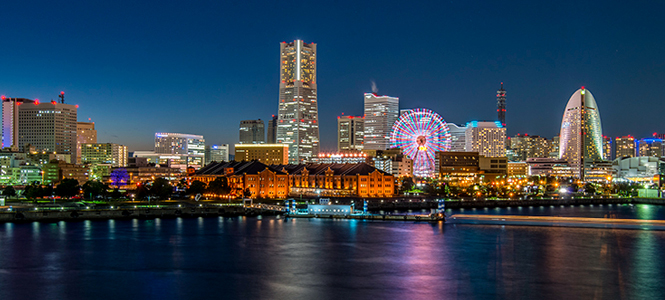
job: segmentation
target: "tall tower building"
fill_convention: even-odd
[[[497,92],[497,107],[498,119],[501,123],[504,128],[506,127],[505,115],[506,111],[506,92],[503,87],[503,82],[501,82],[501,86],[499,90]]]
[[[266,143],[271,144],[275,144],[277,140],[276,138],[277,132],[278,117],[276,115],[272,115],[272,119],[268,121],[267,132]]]
[[[337,126],[338,130],[338,151],[359,150],[363,150],[364,140],[364,117],[360,116],[342,116],[338,118]]]
[[[34,100],[27,99],[23,98],[14,98],[2,96],[1,98],[2,102],[2,147],[18,147],[18,116],[19,106],[25,103],[34,103]]]
[[[81,159],[82,151],[82,144],[92,144],[97,143],[97,131],[95,130],[95,126],[94,122],[77,122],[77,150],[76,163],[81,165],[82,161]]]
[[[319,129],[316,76],[316,43],[307,44],[300,40],[288,43],[284,42],[280,43],[280,88],[277,131],[277,143],[287,144],[289,148],[289,163],[300,163],[318,155],[319,149]]]
[[[244,120],[240,122],[239,131],[239,143],[244,144],[252,144],[265,143],[265,129],[264,122],[260,119],[256,120]]]
[[[369,150],[387,150],[390,146],[390,134],[393,124],[397,121],[400,112],[399,107],[399,97],[379,96],[373,93],[364,93],[364,100],[365,128],[364,149]]]
[[[506,157],[506,141],[506,130],[499,121],[493,122],[482,122],[474,121],[467,124],[465,141],[466,145],[466,152],[477,152],[481,155],[487,157]]]
[[[69,155],[71,159],[75,159],[77,151],[77,105],[72,105],[61,103],[54,101],[41,103],[39,100],[35,100],[31,103],[25,102],[18,106],[18,146],[20,151],[24,151],[25,144],[29,144],[39,150],[61,154]]]
[[[466,132],[467,126],[460,126],[456,124],[452,123],[447,123],[451,136],[451,146],[450,151],[457,152],[466,152]]]
[[[615,140],[615,158],[630,157],[636,157],[635,142],[635,138],[629,135],[630,136],[616,137]]]
[[[563,117],[560,134],[560,139],[559,158],[567,161],[571,167],[573,174],[584,180],[584,171],[586,163],[603,160],[603,143],[601,121],[597,105],[592,93],[583,87],[575,92],[568,101]]]

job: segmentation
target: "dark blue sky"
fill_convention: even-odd
[[[79,104],[79,121],[95,120],[100,141],[127,144],[131,150],[150,150],[156,131],[203,134],[208,143],[237,143],[239,120],[260,118],[266,120],[277,111],[279,70],[279,42],[300,39],[318,44],[318,89],[322,150],[336,149],[336,116],[342,113],[362,115],[363,92],[370,92],[370,80],[377,82],[379,93],[399,97],[403,108],[426,107],[440,113],[447,122],[464,123],[471,120],[496,118],[495,92],[503,80],[508,93],[508,134],[527,133],[551,137],[558,133],[563,110],[569,97],[582,85],[594,94],[600,110],[604,134],[611,136],[631,134],[640,137],[664,131],[663,123],[665,76],[665,2],[585,1],[434,1],[427,3],[400,1],[324,1],[318,2],[234,1],[5,1],[2,5],[2,28],[0,32],[0,95],[50,100],[66,90],[66,103]]]

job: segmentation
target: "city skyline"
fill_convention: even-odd
[[[268,2],[263,4],[267,9],[257,12],[255,25],[243,20],[249,4],[238,4],[229,8],[212,4],[190,8],[171,3],[155,12],[149,12],[150,3],[133,4],[129,9],[107,5],[58,5],[45,2],[30,7],[30,22],[20,22],[28,10],[20,3],[7,3],[7,26],[3,42],[22,47],[2,47],[4,72],[0,77],[0,95],[50,101],[62,90],[67,92],[69,104],[80,104],[78,122],[92,118],[99,128],[99,141],[128,145],[131,150],[149,150],[154,132],[186,132],[203,135],[207,140],[231,144],[236,142],[238,121],[246,119],[268,119],[277,112],[279,73],[278,43],[300,39],[318,44],[317,68],[321,150],[327,152],[336,148],[336,115],[362,115],[362,94],[371,90],[373,80],[378,87],[378,93],[399,97],[403,107],[431,108],[449,122],[460,124],[473,120],[494,120],[496,116],[496,88],[501,81],[509,92],[507,108],[507,134],[528,133],[550,138],[556,134],[569,91],[586,85],[603,103],[600,109],[606,122],[604,135],[645,137],[660,129],[651,122],[619,122],[611,120],[656,120],[658,111],[664,108],[658,92],[665,73],[659,54],[665,45],[655,34],[665,25],[656,12],[662,10],[663,4],[653,3],[638,8],[615,6],[601,2],[578,4],[569,3],[534,6],[523,3],[433,4],[432,9],[410,8],[405,11],[395,3],[353,5],[353,11],[319,4],[312,9],[325,10],[329,16],[318,19],[309,27],[293,25],[282,29],[259,30],[276,20],[284,8]],[[197,21],[190,24],[170,24],[173,15],[189,20],[228,19],[224,21]],[[567,24],[566,19],[584,10],[588,17],[574,25]],[[111,28],[106,25],[119,14],[130,24]],[[515,21],[503,22],[501,14],[534,23],[531,29]],[[353,20],[356,13],[365,16],[365,20],[338,24],[334,18]],[[229,33],[224,30],[241,25],[249,27],[237,33]],[[537,19],[528,16],[547,9],[552,11]],[[66,18],[68,22],[50,22],[54,14]],[[47,25],[60,34],[46,34],[40,30]],[[229,18],[205,18],[220,11]],[[232,47],[235,42],[253,46],[240,49]],[[432,18],[435,11],[442,12],[446,18]],[[352,52],[346,47],[353,44],[363,44]],[[211,33],[197,33],[208,27],[215,28]],[[315,16],[303,15],[306,20],[313,21]],[[101,19],[96,23],[86,22],[90,18]],[[657,30],[639,30],[646,25]]]

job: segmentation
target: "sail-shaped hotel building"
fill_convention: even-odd
[[[603,160],[603,156],[602,145],[603,145],[601,121],[600,116],[596,102],[591,92],[583,87],[575,92],[570,98],[565,109],[561,125],[560,138],[559,158],[567,161],[571,169],[572,175],[584,180],[585,173],[584,170],[587,165],[594,162]]]

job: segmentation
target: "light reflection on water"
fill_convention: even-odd
[[[665,266],[661,248],[665,250],[665,231],[611,229],[511,226],[317,219],[237,218],[212,218],[90,221],[76,222],[5,224],[0,231],[0,299],[52,298],[56,299],[217,298],[328,299],[333,298],[468,299],[498,298],[551,299],[592,298],[661,299],[665,296],[662,272]],[[663,207],[597,206],[591,207],[539,207],[531,211],[581,217],[608,216],[641,218],[650,217],[665,219]],[[517,214],[530,210],[510,209],[477,209],[476,213]],[[458,213],[462,210],[447,210],[447,214]]]

